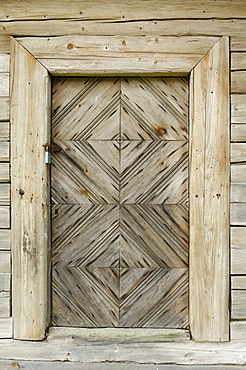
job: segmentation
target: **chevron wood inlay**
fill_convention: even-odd
[[[53,85],[53,107],[52,130],[53,147],[51,172],[52,184],[52,256],[53,324],[60,326],[101,327],[146,327],[187,328],[189,324],[188,313],[188,153],[188,83],[186,78],[55,78]]]

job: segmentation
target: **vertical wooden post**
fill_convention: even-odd
[[[204,57],[191,73],[191,80],[190,123],[191,127],[190,142],[190,264],[190,325],[192,338],[197,341],[229,341],[229,335],[229,198],[229,67],[229,37],[222,37]]]
[[[13,279],[13,304],[14,338],[18,339],[37,340],[44,338],[46,328],[49,322],[50,312],[49,306],[50,298],[50,286],[49,277],[50,273],[49,260],[50,239],[49,232],[49,170],[48,165],[44,163],[44,146],[48,144],[50,139],[49,125],[50,113],[50,78],[47,70],[25,49],[16,41],[12,38],[11,45],[11,132],[12,153],[11,158],[12,176],[12,231]]]

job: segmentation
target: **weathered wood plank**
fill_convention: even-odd
[[[10,250],[10,230],[5,229],[4,231],[4,229],[0,229],[0,250]]]
[[[231,182],[238,183],[246,183],[246,165],[242,164],[238,164],[240,165],[231,165]]]
[[[76,36],[48,37],[50,38],[37,37],[17,38],[18,41],[38,59],[47,59],[51,58],[60,59],[84,59],[85,55],[90,56],[94,55],[108,57],[118,53],[124,54],[133,53],[148,53],[163,54],[189,54],[198,54],[202,57],[219,39],[218,37],[195,37],[191,36],[175,37],[160,36],[156,37],[142,36],[143,37],[131,36],[125,36],[121,37],[115,36]]]
[[[246,276],[232,276],[231,279],[231,289],[236,290],[246,290]]]
[[[231,55],[231,70],[245,70],[246,68],[246,52],[244,53],[240,52],[232,52]]]
[[[231,123],[246,123],[246,95],[244,94],[232,94],[231,97]]]
[[[0,206],[0,228],[6,229],[10,228],[10,207],[8,206]]]
[[[2,34],[16,36],[24,35],[27,36],[61,36],[65,35],[116,36],[137,36],[135,35],[144,36],[152,35],[173,36],[227,36],[229,31],[230,36],[236,36],[241,35],[242,39],[246,36],[246,19],[230,19],[226,20],[222,19],[181,19],[167,20],[158,18],[154,20],[135,20],[134,22],[123,20],[119,23],[109,19],[96,19],[90,20],[70,19],[59,19],[41,20],[35,21],[31,20],[19,20],[16,22],[0,22],[0,27]],[[1,36],[5,40],[4,52],[9,52],[8,37]],[[1,37],[0,38],[0,49],[2,49],[1,44]]]
[[[231,203],[230,208],[230,222],[232,226],[246,226],[246,203]]]
[[[13,337],[12,332],[12,318],[1,318],[0,321],[0,338],[11,338]]]
[[[7,96],[8,98],[9,94],[9,73],[0,73],[0,96]]]
[[[10,273],[11,271],[11,263],[10,258],[11,256],[9,251],[0,251],[0,273]]]
[[[5,140],[9,140],[10,135],[9,126],[9,122],[0,122],[0,141]]]
[[[246,51],[246,42],[245,37],[240,35],[240,31],[238,34],[230,38],[230,48],[232,52],[239,52]]]
[[[160,8],[158,0],[153,0],[145,1],[145,6],[143,7],[141,2],[135,0],[130,2],[117,0],[110,0],[106,3],[102,2],[98,0],[91,3],[84,0],[74,0],[72,3],[68,0],[53,2],[35,1],[35,3],[29,0],[25,0],[18,4],[10,2],[4,3],[1,8],[0,20],[4,20],[9,21],[13,20],[56,19],[106,19],[117,20],[162,19],[176,19],[189,18],[196,19],[217,18],[221,19],[232,18],[245,18],[246,4],[242,1],[237,1],[229,2],[224,0],[216,1],[208,1],[201,3],[196,3],[190,0],[185,2],[185,9],[183,1],[175,1],[175,3],[171,3],[167,0],[163,0]],[[59,7],[59,12],[56,11]]]
[[[0,161],[3,162],[8,162],[10,158],[10,143],[8,142],[0,141]]]
[[[238,203],[242,203],[246,201],[246,183],[232,183],[231,186],[231,193],[230,202]]]
[[[0,182],[8,182],[10,179],[10,167],[9,163],[0,163]]]
[[[10,205],[10,184],[4,184],[0,183],[0,205]]]
[[[8,36],[4,36],[1,32],[0,41],[0,52],[3,53],[10,53],[10,37]],[[3,25],[1,28],[4,27]]]
[[[166,75],[187,76],[191,69],[200,61],[201,57],[200,55],[191,54],[187,55],[179,54],[174,55],[170,54],[158,54],[154,57],[143,53],[129,55],[119,53],[117,56],[101,57],[91,56],[87,56],[79,60],[73,59],[72,62],[68,59],[40,59],[40,62],[50,71],[52,75],[63,76],[82,76],[80,75],[107,76],[125,76],[143,74],[150,76],[164,76]],[[183,63],[179,63],[181,59]]]
[[[229,41],[227,37],[222,37],[221,39],[195,68],[192,73],[191,87],[190,118],[191,131],[190,146],[190,240],[190,324],[192,337],[198,341],[226,341],[229,337],[229,316],[228,307],[229,285],[229,259],[228,255],[229,231],[229,216],[228,212],[229,192],[229,98]],[[192,95],[195,90],[196,95]]]
[[[246,236],[246,228],[242,227],[231,227],[230,232],[231,230],[231,274],[246,274],[246,248],[245,244]]]
[[[231,318],[232,320],[237,319],[246,319],[246,290],[232,290],[231,293]]]
[[[0,292],[0,318],[3,318],[10,317],[10,292]]]
[[[231,127],[231,142],[246,142],[246,124],[232,124]]]
[[[230,338],[233,343],[238,342],[242,344],[242,342],[245,342],[246,338],[245,339],[246,326],[246,322],[244,321],[235,321],[230,323]]]
[[[8,120],[10,115],[9,102],[9,97],[1,97],[0,95],[0,121]]]
[[[246,71],[232,71],[231,74],[231,93],[246,93]]]
[[[246,143],[232,143],[231,146],[231,163],[234,164],[238,163],[239,164],[246,164],[243,162],[246,162]]]
[[[0,295],[3,292],[10,292],[11,274],[9,273],[0,273]]]
[[[13,202],[12,217],[13,286],[13,310],[15,338],[24,339],[42,339],[45,334],[45,330],[49,320],[49,237],[48,233],[49,227],[49,168],[44,162],[44,147],[50,142],[49,134],[50,80],[47,70],[34,59],[19,43],[12,39],[12,53],[11,74],[12,78],[11,85],[12,94],[11,98],[12,112],[11,128],[12,149],[12,196]]]
[[[10,67],[10,55],[8,54],[0,54],[0,73],[5,72],[9,73]],[[2,52],[0,48],[0,53]]]

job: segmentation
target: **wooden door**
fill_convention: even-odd
[[[52,131],[53,147],[51,172],[52,180],[52,309],[53,326],[104,327],[139,327],[188,328],[188,116],[188,80],[184,78],[135,78],[55,78],[53,82],[53,108]]]

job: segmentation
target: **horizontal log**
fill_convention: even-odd
[[[0,273],[10,273],[11,271],[11,267],[10,252],[8,251],[0,251]]]
[[[0,141],[0,162],[8,162],[10,157],[10,143],[8,142]]]
[[[0,338],[11,338],[13,337],[12,332],[12,318],[1,318],[0,321]]]
[[[246,276],[232,276],[231,279],[231,289],[236,290],[246,290]]]
[[[246,163],[246,143],[232,143],[231,146],[231,163],[234,164],[238,163],[244,164],[245,161]]]
[[[9,229],[10,227],[10,207],[8,206],[0,206],[0,229]]]
[[[10,53],[10,37],[8,36],[1,35],[0,38],[0,53]],[[0,27],[2,30],[4,26],[3,26],[1,27]],[[2,35],[2,32],[1,33]]]
[[[4,292],[6,293],[0,293],[0,318],[3,318],[10,317],[10,293],[8,292]]]
[[[172,2],[168,0],[162,0],[161,7],[158,0],[151,0],[145,1],[143,6],[142,2],[135,0],[130,1],[124,0],[110,0],[103,2],[99,0],[91,2],[84,0],[75,0],[72,2],[68,0],[56,1],[57,2],[39,0],[34,2],[26,0],[20,2],[17,7],[15,2],[4,2],[1,6],[1,11],[0,20],[13,21],[13,20],[64,19],[77,19],[109,19],[113,21],[120,21],[146,19],[176,19],[189,18],[196,19],[217,18],[221,19],[232,18],[245,18],[246,6],[244,1],[237,0],[229,1],[223,0],[217,1],[195,2],[191,0],[187,0],[184,8],[184,2],[179,0]]]
[[[232,71],[231,74],[231,92],[234,93],[246,93],[246,71]]]
[[[246,165],[240,164],[238,165],[231,165],[231,182],[238,183],[246,183]]]
[[[9,140],[10,136],[9,127],[9,122],[0,122],[0,141],[5,140]]]
[[[242,51],[246,51],[246,43],[245,39],[243,35],[241,36],[237,36],[242,34],[239,33],[233,37],[231,37],[230,42],[230,48],[232,52]]]
[[[231,70],[245,70],[246,68],[246,52],[235,52],[231,53]]]
[[[0,182],[9,182],[10,180],[10,164],[8,163],[0,163]]]
[[[1,97],[0,95],[0,121],[9,120],[10,116],[10,108],[9,97]]]
[[[79,60],[59,59],[39,59],[40,62],[49,70],[52,75],[63,76],[63,75],[67,76],[96,75],[102,76],[103,75],[111,76],[120,75],[130,75],[145,74],[149,76],[179,75],[183,76],[184,74],[186,77],[193,67],[200,61],[201,57],[200,55],[191,54],[187,55],[158,54],[149,56],[146,54],[139,54],[130,55],[120,54],[116,56],[104,57],[97,58],[89,56]],[[183,63],[179,63],[181,59]]]
[[[201,57],[208,52],[211,48],[219,39],[218,37],[196,37],[192,36],[186,37],[166,37],[160,36],[156,37],[142,36],[144,37],[132,36],[77,36],[73,36],[51,37],[47,38],[37,37],[17,38],[18,41],[38,59],[47,59],[51,58],[60,59],[82,59],[86,56],[92,56],[94,55],[109,58],[115,53],[115,57],[121,57],[117,53],[128,55],[128,53],[145,53],[162,54],[177,54],[181,55],[192,54],[199,54]]]
[[[241,203],[246,202],[246,183],[231,183],[231,194],[230,201],[236,203]]]
[[[10,56],[9,54],[0,54],[0,72],[2,73],[3,72],[8,72],[9,74],[10,68]],[[0,48],[0,53],[3,51]]]
[[[0,73],[0,96],[4,96],[8,97],[9,95],[9,73]]]
[[[245,245],[246,235],[246,227],[231,227],[231,274],[246,274],[246,249]]]
[[[159,19],[153,20],[135,20],[134,22],[123,20],[118,22],[114,22],[109,19],[97,19],[89,20],[71,19],[73,20],[66,19],[40,20],[36,21],[32,20],[19,20],[16,22],[0,22],[0,29],[2,34],[16,36],[22,35],[29,36],[60,36],[67,35],[112,36],[130,36],[136,35],[143,36],[153,35],[172,36],[228,36],[228,29],[230,36],[237,36],[240,34],[242,37],[246,37],[246,19],[230,19],[226,20],[222,19],[185,19],[163,20]],[[9,52],[8,39],[6,36],[4,43],[4,52]],[[0,39],[0,50],[2,50],[1,43],[1,36]]]
[[[10,292],[11,286],[10,287],[11,279],[11,274],[9,273],[0,273],[0,293],[3,292]]]
[[[246,226],[246,203],[231,203],[230,208],[230,222],[232,226]]]
[[[246,227],[231,227],[231,274],[246,274]]]
[[[0,183],[0,205],[10,205],[10,184]]]
[[[231,123],[246,123],[246,94],[232,94],[231,97]]]
[[[0,229],[0,250],[10,250],[10,230],[6,229]]]
[[[230,338],[232,342],[237,342],[241,343],[246,341],[246,335],[245,337],[246,329],[246,322],[244,321],[235,321],[230,323]]]
[[[246,319],[246,290],[232,290],[231,293],[231,319]]]
[[[231,127],[231,142],[246,142],[246,124],[232,124]]]

